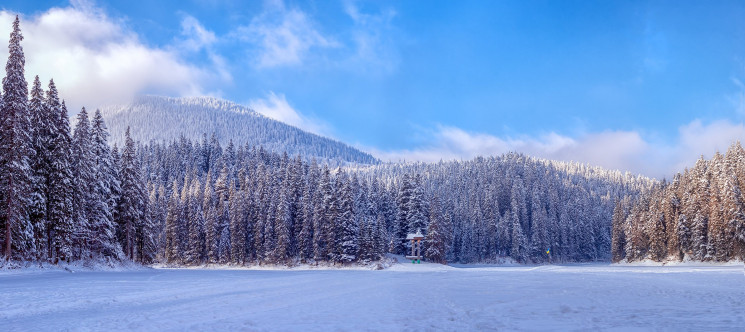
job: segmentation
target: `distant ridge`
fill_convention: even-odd
[[[307,159],[316,158],[341,163],[374,164],[380,163],[375,157],[341,142],[302,130],[298,128],[264,116],[247,107],[225,100],[209,97],[193,97],[175,98],[156,96],[142,96],[125,105],[114,105],[101,108],[102,113],[111,134],[111,142],[121,146],[127,126],[131,127],[132,138],[143,142],[154,141],[170,141],[178,138],[182,135],[193,140],[200,140],[205,132],[209,136],[213,131],[224,146],[231,138],[235,144],[259,145],[271,151],[286,152],[291,155],[300,155]]]

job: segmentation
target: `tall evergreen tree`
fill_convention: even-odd
[[[28,112],[28,88],[24,74],[25,58],[22,46],[20,44],[23,39],[20,28],[18,15],[16,16],[10,36],[9,45],[9,56],[6,65],[6,75],[3,79],[2,109],[0,115],[0,191],[2,195],[0,203],[0,220],[5,224],[3,253],[7,260],[13,257],[28,258],[35,256],[32,246],[33,230],[27,214],[30,200],[32,174],[29,162],[34,153],[31,145],[30,128],[30,118]]]
[[[443,231],[444,222],[439,197],[435,196],[431,201],[429,223],[427,228],[426,243],[426,249],[424,252],[424,259],[437,263],[446,264],[446,239]]]
[[[171,193],[172,193],[168,203],[165,233],[166,231],[165,254],[166,262],[172,264],[179,262],[180,258],[180,227],[181,223],[180,214],[180,205],[178,180],[174,179],[172,186]]]
[[[137,230],[140,225],[142,214],[142,208],[144,204],[141,194],[143,191],[140,177],[135,145],[128,129],[125,134],[125,146],[121,156],[121,166],[120,171],[121,193],[118,204],[119,215],[120,241],[126,257],[132,260],[136,259],[137,234]]]
[[[358,238],[359,227],[355,218],[353,188],[352,182],[343,170],[337,178],[337,182],[338,194],[338,206],[336,222],[336,251],[335,260],[342,263],[350,263],[357,260],[357,254],[359,249]]]
[[[31,119],[30,126],[31,145],[34,152],[31,157],[30,164],[32,170],[30,203],[29,210],[29,220],[34,229],[34,247],[37,254],[37,259],[41,259],[45,254],[47,217],[47,200],[49,192],[49,173],[51,169],[51,157],[50,153],[51,137],[55,123],[48,113],[50,113],[44,102],[44,93],[38,75],[34,80],[30,95],[30,100],[28,106]]]
[[[110,257],[118,257],[121,253],[121,249],[116,239],[116,228],[113,211],[115,207],[114,191],[118,184],[113,171],[113,163],[108,142],[109,135],[100,110],[96,110],[92,123],[90,144],[93,170],[93,177],[91,192],[90,213],[88,220],[91,226],[92,249],[94,253]]]
[[[92,240],[91,227],[92,213],[91,209],[95,199],[92,194],[95,177],[95,169],[92,151],[91,136],[89,119],[85,107],[77,115],[77,121],[71,145],[72,151],[73,193],[73,221],[74,227],[72,240],[74,248],[74,254],[79,256],[90,247],[90,243]]]
[[[55,112],[56,131],[53,138],[52,167],[50,174],[49,193],[47,204],[48,225],[46,229],[47,235],[47,257],[51,259],[55,257],[65,257],[71,253],[71,240],[74,228],[72,216],[73,192],[73,177],[71,160],[72,156],[69,119],[64,101],[60,105],[55,84],[50,82],[47,94],[47,106]]]

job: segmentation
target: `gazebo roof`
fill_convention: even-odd
[[[424,235],[422,234],[420,229],[418,229],[416,233],[411,233],[407,234],[406,240],[419,240],[424,239]]]

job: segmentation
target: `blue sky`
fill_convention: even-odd
[[[143,1],[133,6],[130,1],[4,1],[0,6],[0,38],[6,38],[12,14],[22,14],[29,73],[54,78],[72,104],[93,107],[140,93],[173,95],[213,95],[252,106],[260,112],[314,132],[342,140],[389,160],[417,160],[462,159],[518,151],[545,158],[578,161],[665,178],[693,163],[698,156],[725,150],[733,140],[745,138],[745,1],[687,1],[333,1]]]

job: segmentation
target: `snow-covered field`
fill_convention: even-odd
[[[77,272],[29,270],[0,272],[0,331],[82,330],[250,330],[314,330],[383,331],[406,330],[608,330],[745,330],[745,277],[742,266],[622,266],[598,265],[489,267],[449,267],[432,264],[396,264],[383,271],[348,270],[308,270],[148,269],[121,272]]]

